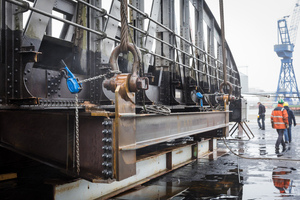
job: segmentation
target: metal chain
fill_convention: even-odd
[[[75,133],[76,147],[75,145],[76,151],[76,161],[77,173],[79,176],[80,168],[80,162],[79,145],[79,125],[78,108],[78,94],[76,94],[75,97],[75,127],[76,135]]]
[[[128,51],[128,43],[129,45],[128,36],[128,30],[127,17],[128,9],[127,0],[121,0],[121,7],[120,11],[121,19],[121,37],[120,42],[121,40],[120,49],[122,53],[127,53]]]
[[[129,43],[128,40],[128,30],[127,15],[128,9],[127,0],[122,0],[121,3],[122,6],[120,10],[121,14],[121,45],[120,43],[121,52],[125,53],[129,52],[127,47]],[[80,163],[79,144],[79,121],[78,102],[78,94],[76,94],[75,97],[75,121],[76,133],[75,137],[76,141],[76,161],[77,173],[79,176],[80,170]],[[83,83],[91,81],[102,78],[106,76],[106,74],[103,74],[90,78],[82,80],[79,80],[78,83]],[[117,70],[113,71],[109,72],[115,74],[120,74],[121,72]]]
[[[75,96],[75,137],[76,143],[75,147],[76,151],[76,163],[77,173],[79,176],[80,170],[80,162],[79,145],[79,115],[78,106],[79,108],[78,101],[78,92]],[[86,79],[77,82],[79,83],[83,83],[98,79],[102,78],[106,76],[106,74],[102,74],[100,75]],[[116,74],[120,74],[121,72],[117,70],[113,70],[115,71],[111,71],[108,73]]]
[[[86,79],[82,80],[79,80],[78,83],[83,83],[98,79],[102,78],[106,76],[106,74],[102,74],[100,75]],[[113,70],[109,72],[112,74],[119,74],[122,72],[117,70]]]

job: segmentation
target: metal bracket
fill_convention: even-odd
[[[34,62],[38,62],[40,60],[40,56],[37,56],[42,54],[42,52],[40,52],[34,51],[35,47],[33,46],[22,46],[21,49],[21,51],[19,52],[22,56],[22,61],[23,63]]]
[[[20,8],[21,10],[14,13],[14,15],[18,15],[19,13],[23,13],[28,11],[30,7],[30,4],[28,2],[22,1],[19,3],[24,5],[20,6]]]

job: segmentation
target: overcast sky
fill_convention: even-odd
[[[297,0],[225,0],[223,1],[225,21],[225,37],[228,43],[236,63],[238,67],[244,66],[248,66],[249,87],[259,88],[267,91],[271,91],[275,92],[277,88],[281,64],[281,60],[274,51],[274,45],[278,44],[277,21],[286,15],[291,15],[294,7]],[[300,28],[299,26],[298,36],[293,55],[293,65],[299,90],[300,78],[300,40],[299,36]],[[206,0],[207,3],[221,27],[220,21],[219,0]],[[245,68],[241,68],[239,71],[244,72]]]

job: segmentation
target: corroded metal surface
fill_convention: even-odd
[[[168,116],[147,115],[145,116],[124,116],[119,119],[123,121],[129,120],[135,118],[136,124],[136,138],[134,143],[119,146],[122,150],[131,149],[136,149],[148,146],[149,145],[175,139],[182,137],[194,135],[201,133],[207,132],[212,130],[221,129],[226,127],[230,124],[226,124],[225,119],[226,112],[208,112],[204,113],[190,113],[172,114]],[[220,135],[221,135],[226,133],[222,131]]]
[[[242,121],[242,107],[238,104],[230,104],[234,108],[229,109],[229,101],[242,98],[239,72],[228,45],[222,49],[221,30],[204,0],[153,1],[135,0],[128,3],[129,16],[125,20],[128,27],[131,45],[127,44],[130,54],[119,50],[120,39],[125,35],[121,35],[120,18],[120,1],[91,0],[87,1],[62,0],[50,1],[37,0],[33,1],[0,0],[0,84],[0,146],[27,156],[60,170],[69,176],[84,179],[85,187],[89,182],[114,183],[108,191],[100,190],[102,196],[117,189],[124,190],[124,184],[136,185],[190,162],[198,156],[214,150],[213,138],[228,135],[229,117],[231,111],[235,112],[237,121]],[[79,82],[83,82],[82,89],[77,98],[69,90],[61,69],[60,60],[63,60]],[[182,149],[176,150],[159,145],[188,138],[192,143],[185,146],[175,146]],[[226,76],[231,87],[223,87],[222,83]],[[164,106],[168,112],[156,112],[159,106]],[[198,92],[203,95],[203,106],[197,96]],[[151,147],[156,148],[161,147],[152,155]],[[62,24],[58,29],[57,20]],[[148,171],[140,172],[146,167]]]

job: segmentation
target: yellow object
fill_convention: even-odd
[[[288,106],[290,105],[286,102],[284,102],[283,106]]]
[[[2,181],[12,179],[17,178],[17,173],[8,173],[6,174],[0,174],[0,181]]]
[[[259,118],[259,115],[256,117]]]

